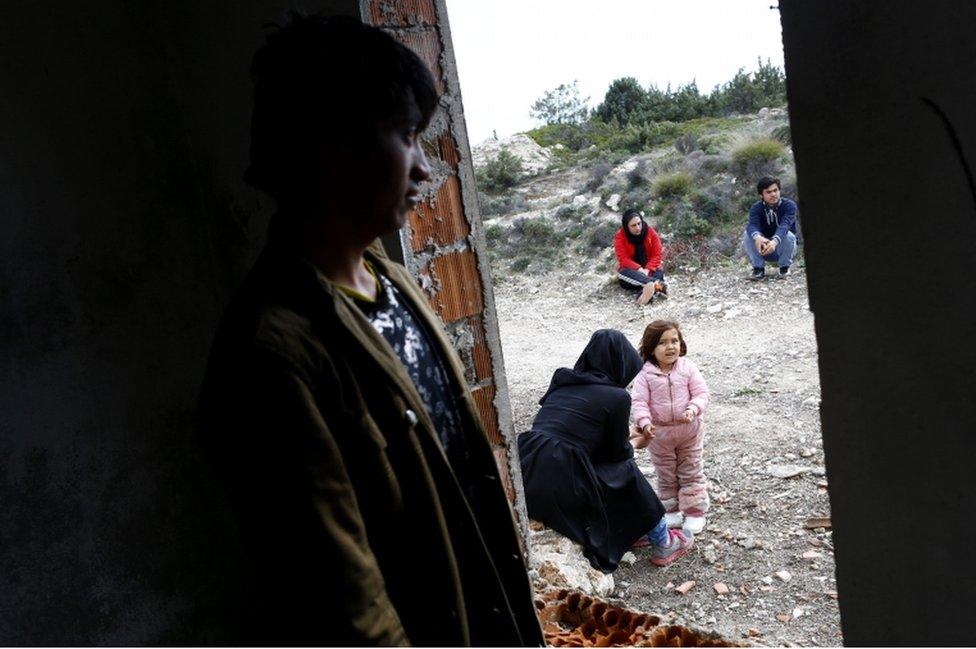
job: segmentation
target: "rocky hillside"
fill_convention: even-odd
[[[782,178],[784,196],[796,197],[795,171],[789,140],[788,117],[782,109],[764,109],[757,115],[726,118],[703,118],[674,125],[675,137],[664,144],[635,153],[592,146],[575,152],[559,144],[544,148],[523,133],[504,140],[488,142],[472,152],[479,178],[481,211],[495,274],[500,278],[523,272],[534,274],[568,266],[579,272],[611,270],[613,264],[610,246],[623,210],[634,207],[643,211],[671,250],[665,270],[673,270],[682,265],[699,266],[717,255],[729,258],[737,253],[737,239],[745,213],[756,199],[755,180],[766,173]]]

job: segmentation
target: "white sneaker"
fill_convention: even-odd
[[[704,516],[689,516],[684,519],[683,528],[694,535],[701,533],[705,526],[706,520]]]
[[[668,528],[678,528],[682,527],[682,523],[684,516],[682,512],[679,511],[675,512],[665,512],[665,518]]]

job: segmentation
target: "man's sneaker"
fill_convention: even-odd
[[[681,528],[684,517],[683,513],[679,511],[673,512],[665,512],[665,518],[666,522],[669,528]]]
[[[699,516],[689,515],[685,517],[682,527],[682,531],[690,533],[692,535],[696,535],[702,532],[705,526],[706,521],[704,516]]]
[[[666,546],[656,546],[652,547],[652,557],[650,560],[652,564],[661,567],[669,565],[688,552],[692,546],[694,541],[693,537],[686,537],[682,531],[678,530],[669,530],[669,544]]]
[[[655,297],[662,299],[668,299],[668,286],[666,282],[662,280],[655,281],[655,286],[656,292]]]
[[[765,269],[762,267],[754,267],[751,274],[752,275],[748,278],[752,281],[762,280],[765,276]]]
[[[779,272],[777,276],[778,279],[784,279],[789,276],[790,272],[790,266],[779,267]]]

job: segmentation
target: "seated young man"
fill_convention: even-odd
[[[431,74],[415,54],[382,31],[351,20],[293,16],[291,23],[272,34],[251,65],[255,85],[250,165],[245,180],[274,198],[279,209],[272,219],[266,247],[227,310],[212,349],[202,399],[204,441],[233,499],[248,563],[250,640],[269,645],[468,645],[515,646],[544,644],[512,513],[459,360],[417,285],[403,267],[388,260],[375,240],[402,227],[431,172],[418,138],[439,102]]]
[[[780,183],[778,179],[766,176],[760,179],[757,184],[757,189],[760,199],[750,208],[747,226],[743,234],[742,245],[752,264],[751,280],[759,280],[765,278],[765,266],[767,262],[777,263],[779,269],[777,277],[784,280],[789,274],[796,248],[796,223],[797,207],[795,201],[780,196]]]

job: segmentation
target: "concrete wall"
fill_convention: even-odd
[[[811,308],[815,314],[819,352],[824,444],[833,515],[839,598],[845,642],[854,645],[973,645],[976,634],[966,611],[976,595],[976,566],[971,557],[976,524],[974,516],[976,401],[972,396],[976,349],[976,294],[970,289],[976,216],[972,166],[976,158],[976,56],[973,43],[976,9],[962,3],[864,3],[839,0],[781,0],[789,101],[803,221]]]

